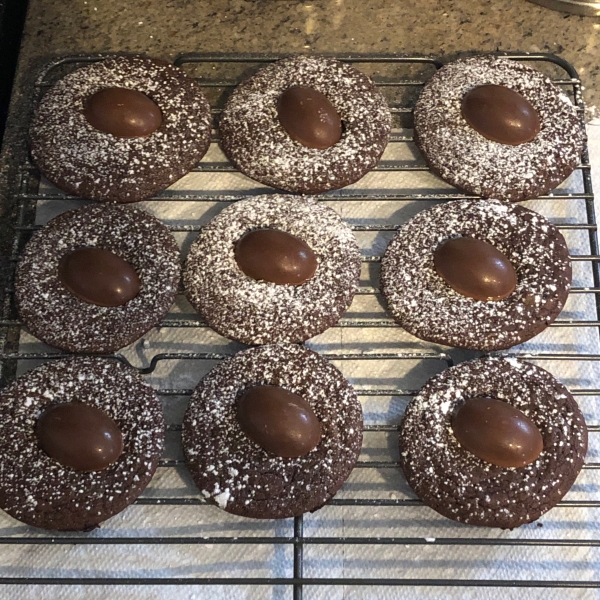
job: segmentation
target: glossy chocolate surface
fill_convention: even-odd
[[[125,260],[108,250],[99,248],[81,248],[73,251],[63,257],[59,265],[59,279],[69,291],[82,301],[100,306],[111,307],[121,306],[137,296],[141,287],[141,280],[131,265]]]
[[[274,229],[257,229],[244,234],[237,242],[235,248],[235,258],[238,265],[245,274],[258,281],[265,281],[280,284],[299,285],[311,279],[315,273],[318,265],[316,257],[311,248],[302,240],[286,232]]]
[[[530,418],[521,411],[506,402],[492,398],[470,398],[461,406],[452,419],[452,428],[457,441],[467,450],[482,460],[501,467],[522,467],[535,461],[543,450],[543,441],[540,431]]]
[[[340,140],[342,133],[342,122],[337,112],[325,95],[310,87],[294,86],[284,91],[278,101],[278,115],[280,123],[292,139],[309,148],[326,149],[334,145]]]
[[[84,113],[86,119],[92,126],[100,131],[122,138],[131,138],[148,136],[159,128],[162,122],[162,114],[158,106],[148,96],[138,91],[124,88],[113,87],[100,90],[85,100]]]
[[[264,449],[280,457],[289,458],[304,456],[317,446],[321,438],[321,426],[311,406],[300,396],[278,386],[260,385],[249,388],[238,398],[237,411],[238,420],[243,431],[255,442]]]
[[[100,409],[80,402],[52,404],[40,416],[36,425],[36,433],[41,449],[51,457],[63,465],[79,471],[95,471],[104,470],[117,460],[123,451],[123,435],[113,419]]]
[[[508,297],[514,291],[517,284],[517,276],[514,268],[506,256],[489,243],[469,237],[460,237],[446,240],[439,245],[434,252],[434,265],[437,272],[449,286],[464,296],[483,301],[497,301]]]
[[[539,116],[529,101],[519,93],[507,87],[498,85],[483,85],[474,88],[465,94],[462,101],[461,110],[463,116],[470,126],[486,138],[503,144],[516,146],[533,140],[539,132],[541,128]]]

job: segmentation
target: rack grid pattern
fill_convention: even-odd
[[[432,586],[543,588],[600,588],[600,580],[534,580],[431,578],[319,578],[304,576],[304,553],[307,547],[332,545],[477,546],[505,546],[600,547],[600,539],[511,539],[476,537],[448,537],[432,540],[394,535],[388,537],[306,536],[303,530],[304,518],[294,518],[289,536],[188,537],[81,537],[57,534],[29,536],[0,537],[0,545],[130,545],[228,544],[253,546],[265,544],[284,545],[292,548],[293,558],[289,577],[126,577],[111,578],[85,577],[0,577],[0,584],[101,585],[237,585],[284,586],[295,600],[301,600],[305,586]],[[558,319],[551,327],[584,327],[597,331],[600,326],[600,261],[589,159],[586,148],[579,168],[584,190],[574,198],[585,203],[587,219],[582,223],[559,224],[559,229],[588,232],[590,254],[572,256],[572,260],[589,263],[594,287],[575,287],[570,293],[594,295],[596,319],[576,320]],[[35,223],[37,202],[63,202],[66,196],[41,191],[39,173],[30,163],[23,164],[12,191],[15,202],[14,235],[10,260],[14,267],[26,242],[38,227]],[[15,378],[19,361],[54,359],[69,356],[58,352],[19,352],[19,338],[22,326],[15,308],[12,280],[1,295],[0,336],[0,382],[3,387]],[[366,65],[376,69],[378,65],[407,65],[419,72],[416,79],[373,78],[383,90],[419,90],[431,72],[441,66],[440,61],[426,57],[404,57],[385,55],[338,55],[339,60]],[[554,81],[570,93],[583,119],[581,84],[573,67],[558,57],[542,54],[510,55],[539,67],[550,66],[563,74]],[[364,354],[322,353],[326,358],[337,361],[356,360],[364,361],[399,360],[441,361],[445,369],[454,363],[449,353],[429,350],[424,343],[422,350]],[[214,64],[216,69],[236,64],[255,66],[276,60],[279,56],[219,55],[185,54],[174,62],[185,69]],[[380,194],[367,192],[348,195],[322,194],[319,199],[362,202],[419,200],[432,203],[466,197],[458,193],[413,195],[388,193]],[[39,97],[57,74],[103,58],[99,56],[64,57],[51,64],[42,72],[32,93]],[[165,352],[154,355],[146,367],[136,367],[141,374],[152,374],[161,362],[173,360],[217,361],[227,357],[226,353]],[[333,506],[366,507],[407,507],[420,505],[420,500],[409,498],[338,498],[329,503]],[[142,497],[135,504],[162,507],[207,505],[202,497]],[[191,195],[184,192],[150,199],[170,202],[203,201],[227,204],[240,198],[234,195]],[[389,317],[374,319],[343,318],[336,327],[348,328],[398,327]],[[600,355],[590,354],[544,353],[535,355],[536,359],[554,361],[598,361]],[[361,389],[357,391],[360,397],[392,396],[410,398],[418,392],[413,389]],[[188,318],[169,316],[159,326],[167,328],[206,328],[200,317]],[[427,167],[395,161],[381,161],[376,171],[427,171]],[[199,79],[208,94],[212,89],[231,90],[240,79]],[[600,508],[599,498],[565,500],[556,508]],[[394,460],[377,461],[361,459],[356,467],[362,469],[399,469]],[[396,224],[355,224],[352,228],[358,232],[394,232]],[[391,110],[398,123],[410,123],[412,107],[391,103]],[[202,162],[194,171],[222,173],[235,171],[230,165]],[[156,391],[164,398],[191,395],[192,389],[161,388]],[[365,427],[366,432],[396,432],[397,425],[373,424]],[[600,396],[599,382],[598,387],[571,389],[575,396]],[[567,202],[575,197],[558,191],[540,199]],[[159,468],[180,468],[181,459],[163,458]],[[199,231],[196,225],[171,225],[173,233]],[[372,286],[360,286],[359,295],[378,295],[378,289]],[[411,143],[411,136],[394,134],[392,141]],[[380,256],[364,256],[364,263],[378,263]],[[588,462],[583,469],[600,470],[600,463]],[[600,424],[590,423],[589,432],[600,432]],[[217,120],[221,109],[216,101],[212,110]],[[124,356],[117,354],[114,358],[132,366]],[[180,432],[180,425],[170,424],[169,431]]]

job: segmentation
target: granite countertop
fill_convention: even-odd
[[[557,12],[520,0],[404,0],[397,2],[386,0],[212,0],[206,3],[187,0],[129,0],[125,2],[110,0],[75,0],[67,4],[56,0],[30,0],[21,60],[21,72],[46,61],[51,55],[82,52],[130,51],[171,58],[182,52],[388,52],[448,55],[467,50],[505,50],[555,53],[574,63],[588,88],[587,99],[590,105],[600,104],[600,18],[575,16]]]
[[[556,53],[574,64],[586,87],[585,98],[589,108],[588,119],[596,115],[600,101],[600,18],[575,16],[552,11],[522,0],[367,0],[212,0],[206,3],[187,0],[74,0],[68,3],[55,0],[30,0],[0,168],[0,207],[8,208],[5,196],[7,183],[26,150],[24,126],[30,110],[31,83],[41,67],[57,56],[68,54],[125,51],[172,59],[182,52],[347,52],[413,53],[452,57],[459,52],[504,50]]]

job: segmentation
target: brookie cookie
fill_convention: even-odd
[[[350,66],[333,59],[318,57],[297,56],[281,60],[262,69],[238,86],[229,98],[219,123],[221,146],[232,163],[248,177],[275,188],[306,194],[311,194],[344,187],[359,180],[376,165],[387,144],[391,128],[391,115],[386,102],[369,77]]]
[[[179,250],[175,240],[167,228],[154,217],[139,208],[102,204],[94,204],[59,215],[34,234],[22,253],[15,275],[15,296],[20,316],[31,333],[49,345],[71,352],[110,353],[135,341],[164,317],[173,303],[180,276]]]
[[[164,61],[133,56],[120,56],[93,63],[77,70],[58,81],[41,100],[30,128],[31,153],[34,162],[46,178],[66,193],[97,200],[123,203],[143,200],[166,188],[185,175],[201,160],[209,146],[212,120],[209,105],[197,83],[186,76],[182,70]]]
[[[489,351],[508,348],[532,338],[546,328],[560,313],[567,299],[571,281],[571,264],[565,240],[559,231],[542,216],[523,207],[494,200],[473,199],[448,202],[419,213],[400,228],[383,255],[381,271],[381,286],[389,311],[396,321],[410,333],[424,340],[455,347]]]
[[[213,329],[223,336],[249,344],[299,342],[319,334],[336,323],[351,303],[359,283],[361,257],[353,232],[334,210],[312,199],[285,195],[267,195],[241,200],[225,209],[203,228],[190,249],[183,275],[184,284],[189,301]]]
[[[46,529],[72,531],[87,531],[124,509],[135,500],[151,480],[163,451],[164,439],[164,421],[159,401],[152,388],[145,384],[136,372],[118,362],[99,358],[74,358],[46,363],[20,377],[0,394],[0,507],[15,518],[27,524]]]
[[[489,198],[518,201],[537,197],[553,189],[571,173],[580,161],[584,140],[584,130],[576,109],[567,96],[546,76],[532,68],[508,59],[491,56],[478,56],[455,61],[441,68],[424,87],[414,111],[414,136],[417,145],[431,169],[443,179],[462,190]]]
[[[400,463],[408,483],[423,502],[444,516],[468,524],[510,529],[534,521],[558,503],[572,486],[583,465],[587,447],[587,430],[583,415],[569,391],[548,372],[534,365],[511,358],[506,359],[489,357],[461,364],[433,377],[408,405],[400,427]]]
[[[330,500],[347,479],[357,460],[361,449],[363,425],[361,406],[351,386],[334,365],[301,345],[266,345],[244,351],[221,363],[202,379],[191,398],[183,423],[183,446],[187,465],[194,481],[205,498],[211,498],[220,508],[237,515],[258,518],[288,518],[318,509]]]

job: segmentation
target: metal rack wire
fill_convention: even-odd
[[[574,579],[570,580],[487,578],[484,573],[475,578],[433,577],[313,577],[305,573],[305,551],[315,546],[380,547],[501,547],[600,548],[600,539],[490,538],[471,528],[469,536],[459,535],[432,539],[395,534],[390,536],[305,535],[303,516],[290,521],[288,535],[208,536],[146,536],[138,534],[123,536],[99,537],[28,532],[0,537],[0,546],[67,546],[190,545],[243,546],[272,545],[292,548],[285,577],[148,577],[141,575],[122,577],[96,577],[88,575],[73,577],[13,576],[7,568],[0,571],[0,585],[19,584],[69,585],[240,585],[279,587],[296,600],[301,599],[308,586],[496,587],[511,588],[600,588],[600,579]],[[442,63],[432,58],[371,55],[337,56],[340,60],[358,64],[359,68],[369,71],[388,96],[397,127],[410,127],[412,106],[419,88]],[[558,192],[545,196],[540,200],[585,203],[585,222],[557,224],[561,230],[588,233],[589,253],[572,256],[573,261],[586,263],[594,285],[572,288],[572,294],[593,296],[595,308],[594,318],[556,320],[552,328],[582,327],[597,333],[600,326],[600,261],[589,159],[586,148],[579,169],[583,189],[575,194]],[[213,104],[213,113],[217,119],[227,92],[237,84],[248,69],[275,60],[278,56],[218,55],[185,54],[177,59],[176,64],[197,75]],[[14,266],[31,233],[37,229],[36,212],[39,203],[65,203],[65,196],[41,187],[39,174],[30,163],[21,165],[19,179],[12,188],[16,206],[11,261]],[[18,347],[22,326],[15,308],[12,281],[1,295],[0,336],[0,381],[3,386],[13,380],[20,364],[67,356],[58,352],[24,352]],[[350,353],[342,352],[323,352],[324,357],[341,364],[348,361],[409,361],[432,362],[444,368],[453,365],[453,353],[432,348],[423,343],[416,351],[412,348],[389,352]],[[581,83],[573,67],[558,57],[542,54],[523,54],[510,57],[551,71],[555,82],[570,93],[583,119]],[[455,191],[419,194],[366,192],[319,196],[329,202],[401,202],[417,200],[426,204],[465,197]],[[146,365],[134,366],[122,353],[114,356],[145,375],[153,374],[158,366],[168,361],[218,361],[229,355],[221,352],[157,352]],[[390,507],[404,510],[422,505],[415,497],[373,497],[353,498],[340,495],[329,502],[332,507]],[[60,74],[99,59],[103,56],[63,57],[50,65],[40,74],[33,94],[40,95]],[[178,506],[199,506],[198,510],[215,510],[200,496],[144,495],[135,502],[139,506],[152,506],[160,510]],[[237,195],[176,193],[156,196],[155,201],[228,203],[240,199]],[[397,327],[383,312],[375,318],[345,317],[336,327],[347,329],[389,328]],[[380,397],[411,398],[418,390],[371,386],[358,389],[359,397],[366,399]],[[559,361],[557,371],[560,378],[560,364],[567,361],[600,361],[600,355],[547,352],[527,356],[542,361]],[[169,315],[159,326],[163,328],[206,328],[200,317]],[[556,509],[600,509],[600,496],[563,500]],[[422,164],[383,160],[376,170],[390,172],[428,171]],[[398,470],[397,461],[392,457],[385,460],[359,460],[358,469]],[[393,232],[399,225],[353,223],[354,231],[370,233]],[[227,173],[235,171],[231,165],[204,161],[194,170],[198,173]],[[398,425],[373,422],[365,427],[366,434],[395,434]],[[161,387],[157,392],[167,403],[171,397],[190,396],[192,389]],[[577,397],[600,397],[599,381],[594,387],[577,387],[571,390]],[[183,461],[179,458],[164,457],[159,469],[180,469]],[[169,225],[173,233],[192,233],[200,229],[199,225]],[[358,293],[362,296],[376,296],[380,293],[375,285],[362,285]],[[367,255],[363,258],[366,268],[379,262],[380,256]],[[393,142],[410,144],[409,135],[394,133]],[[584,468],[588,471],[600,470],[600,464],[589,460]],[[590,433],[600,432],[600,424],[589,423]],[[180,432],[180,425],[172,422],[167,429],[172,432]],[[408,75],[398,76],[396,71],[406,69]]]

